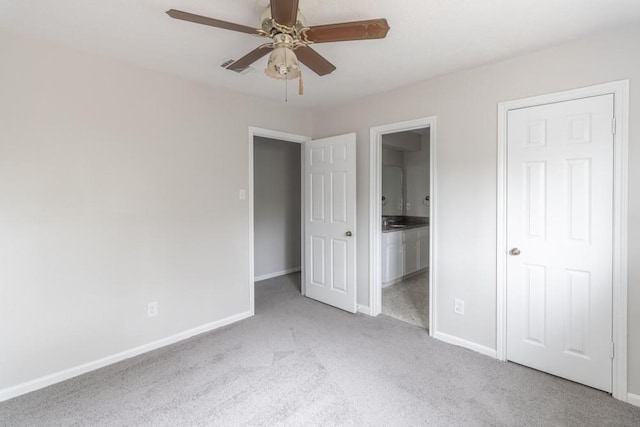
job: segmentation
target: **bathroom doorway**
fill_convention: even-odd
[[[386,134],[382,136],[382,194],[381,199],[382,221],[381,235],[382,293],[382,314],[428,329],[428,316],[429,220],[430,197],[429,190],[429,128],[417,129]]]
[[[370,306],[372,315],[383,314],[428,330],[432,330],[433,271],[432,267],[433,229],[434,152],[435,118],[428,118],[371,129],[372,140],[371,173],[372,178],[371,207],[371,263]]]

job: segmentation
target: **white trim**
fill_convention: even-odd
[[[640,395],[632,393],[628,393],[627,396],[627,402],[632,405],[639,407],[640,407]]]
[[[426,267],[421,269],[388,282],[385,282],[381,283],[381,288],[384,289],[394,285],[408,279],[424,273],[428,271],[430,267]]]
[[[265,274],[260,276],[256,276],[253,281],[256,282],[265,280],[297,272],[301,271],[301,266],[297,266],[299,267],[296,267],[277,272]]]
[[[429,333],[432,337],[437,329],[435,303],[437,289],[436,285],[437,241],[437,218],[435,206],[437,206],[436,141],[436,116],[422,118],[370,128],[370,153],[369,236],[370,249],[369,258],[369,304],[371,315],[376,316],[382,312],[381,289],[381,207],[379,202],[382,193],[381,185],[382,135],[387,134],[425,128],[429,128],[430,134],[430,185],[429,228],[430,241],[429,264]]]
[[[254,148],[254,138],[256,136],[303,144],[311,139],[309,137],[277,131],[256,127],[248,126],[248,160],[249,168],[248,187],[249,215],[249,278],[248,282],[249,290],[249,304],[251,313],[255,314],[255,306],[254,283],[255,279],[254,274],[254,187],[253,183],[254,179],[254,164],[253,160]],[[304,271],[304,245],[302,241],[304,236],[304,173],[303,169],[304,149],[301,148],[301,214],[302,218],[301,225],[301,271],[303,271],[301,289],[302,296],[305,294]]]
[[[627,291],[628,287],[627,270],[628,255],[627,248],[628,200],[628,160],[629,122],[629,79],[551,94],[498,103],[498,146],[497,195],[497,359],[506,360],[506,260],[507,253],[506,230],[506,186],[507,114],[509,110],[588,97],[610,94],[614,94],[614,111],[617,129],[614,138],[614,162],[613,273],[613,339],[616,351],[613,361],[612,390],[613,397],[622,400],[627,400]]]
[[[497,253],[496,260],[496,356],[500,361],[506,361],[506,249],[506,142],[506,120],[508,108],[505,103],[498,103],[498,131],[497,154],[497,182],[496,240],[497,244],[496,249]]]
[[[457,337],[444,333],[437,331],[433,337],[444,342],[458,346],[466,348],[490,357],[496,358],[496,350],[492,348],[485,346]]]
[[[367,315],[371,316],[371,311],[369,306],[358,304],[357,307],[357,312]]]
[[[115,354],[39,378],[11,387],[0,390],[0,402],[67,380],[72,378],[139,355],[176,343],[200,334],[208,332],[250,317],[254,314],[248,311],[199,326],[159,340],[155,341]]]
[[[300,154],[300,173],[301,193],[300,197],[301,227],[300,251],[301,273],[301,295],[306,296],[306,283],[304,270],[305,254],[305,193],[306,189],[305,178],[305,149],[304,145],[301,145]],[[309,137],[307,141],[312,140]]]
[[[436,309],[437,291],[436,274],[438,262],[437,259],[438,254],[437,245],[438,232],[437,221],[438,216],[436,211],[438,198],[437,165],[437,121],[434,115],[430,127],[431,134],[430,137],[430,178],[429,237],[429,245],[430,245],[428,270],[429,280],[429,330],[432,337],[437,331],[437,322]]]

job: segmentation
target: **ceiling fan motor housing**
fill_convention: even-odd
[[[294,48],[301,44],[307,45],[310,42],[301,42],[300,35],[310,28],[306,26],[306,19],[302,13],[298,11],[295,25],[291,27],[286,26],[279,23],[271,16],[271,8],[268,7],[263,13],[261,17],[261,27],[267,37],[272,37],[274,42],[273,46],[275,49],[278,42],[275,37],[282,34],[290,35],[291,39],[291,48]]]

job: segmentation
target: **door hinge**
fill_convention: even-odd
[[[613,360],[615,353],[615,343],[613,342],[611,342],[611,349],[610,354],[611,352],[611,357]]]
[[[616,120],[614,116],[612,119],[612,134],[616,134]]]

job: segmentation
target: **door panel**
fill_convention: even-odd
[[[429,267],[429,229],[430,228],[427,227],[419,229],[420,243],[419,241],[420,263],[419,268],[422,269]]]
[[[315,221],[320,222],[324,221],[325,207],[325,175],[321,173],[309,173],[310,186],[311,216],[311,221]]]
[[[355,153],[355,133],[305,143],[305,205],[307,205],[305,223],[305,276],[306,296],[350,312],[356,313],[356,252],[355,223],[356,208]]]
[[[546,203],[547,199],[546,194],[546,162],[526,162],[524,165],[524,199],[526,204],[525,209],[525,222],[528,238],[533,239],[545,239],[546,235]]]
[[[310,236],[311,241],[310,244],[310,258],[315,261],[311,264],[311,274],[310,283],[319,286],[326,286],[325,275],[326,270],[325,249],[325,238],[318,236]]]
[[[401,231],[393,232],[383,233],[382,238],[382,247],[383,253],[382,260],[383,264],[382,269],[382,281],[386,284],[403,276],[403,232]]]
[[[419,245],[419,241],[418,230],[408,230],[404,231],[405,251],[405,255],[404,259],[405,263],[404,268],[404,274],[407,275],[415,272],[419,270],[420,260]]]
[[[591,186],[590,159],[573,159],[565,161],[564,168],[567,172],[564,184],[566,188],[568,207],[568,233],[570,239],[587,244],[590,244],[591,196]]]
[[[507,263],[507,359],[607,391],[611,390],[612,295],[613,165],[613,95],[600,96],[509,111],[507,123],[508,154],[507,167],[507,249],[517,248],[521,253],[508,256]]]
[[[332,200],[332,221],[335,225],[340,223],[345,224],[347,223],[347,210],[348,206],[347,199],[347,172],[336,172],[331,175],[332,192],[331,190]]]
[[[530,265],[524,265],[525,278],[524,281],[526,303],[525,301],[526,331],[525,340],[533,344],[545,346],[546,342],[545,338],[546,332],[545,320],[546,318],[546,270],[544,266]]]
[[[589,307],[589,302],[591,291],[591,286],[590,273],[583,271],[567,271],[566,282],[566,304],[564,312],[565,318],[564,324],[566,325],[565,336],[565,343],[564,348],[566,352],[570,352],[584,357],[588,357],[588,351],[585,344],[589,341],[589,330],[588,325],[590,316]]]
[[[349,269],[347,264],[348,254],[348,243],[344,240],[332,240],[333,247],[332,250],[332,270],[333,272],[332,289],[340,292],[347,293],[348,289],[348,271]]]

